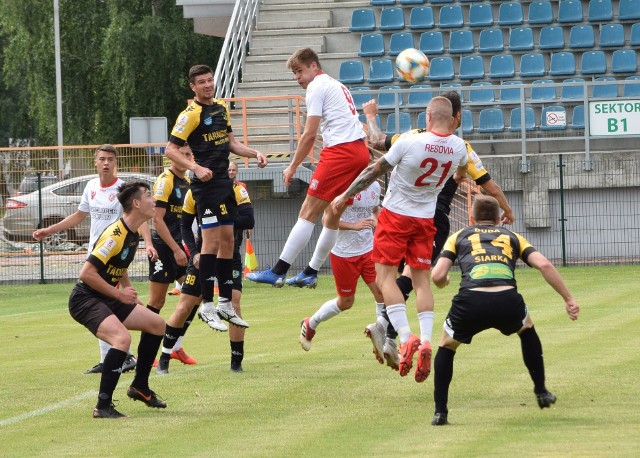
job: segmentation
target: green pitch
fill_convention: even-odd
[[[374,319],[374,302],[362,283],[353,309],[319,326],[311,350],[306,354],[298,344],[299,322],[336,294],[330,277],[322,277],[317,290],[278,289],[246,282],[242,313],[251,326],[246,334],[244,374],[229,373],[229,335],[212,331],[200,321],[194,321],[183,346],[199,363],[189,367],[172,360],[168,376],[151,375],[151,387],[168,401],[168,409],[159,412],[127,398],[125,392],[133,374],[124,374],[113,398],[119,400],[117,408],[132,418],[121,420],[98,420],[91,417],[100,377],[81,373],[99,361],[97,341],[68,315],[67,300],[72,285],[2,286],[0,299],[0,456],[225,456],[234,457],[257,456],[447,456],[513,456],[566,457],[637,456],[640,445],[640,305],[640,266],[561,269],[562,273],[582,309],[578,322],[568,320],[562,301],[535,270],[519,269],[516,276],[543,343],[548,388],[558,395],[558,401],[551,409],[539,410],[532,392],[532,385],[521,358],[519,339],[490,331],[476,337],[471,346],[462,346],[457,353],[449,404],[451,426],[433,427],[429,424],[433,413],[433,374],[422,385],[377,363],[362,329]],[[437,346],[443,320],[456,287],[435,290],[436,316],[433,341]],[[173,310],[178,298],[169,297],[162,314],[166,319]],[[412,299],[407,306],[413,331],[418,331]],[[145,283],[135,284],[143,301],[148,296]],[[140,337],[133,333],[134,349]]]

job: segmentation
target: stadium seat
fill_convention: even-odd
[[[540,30],[539,41],[539,48],[542,50],[563,49],[565,46],[564,37],[564,33],[562,27],[558,26],[545,26]]]
[[[402,5],[409,5],[422,4],[426,1],[424,0],[399,0],[399,3]]]
[[[462,9],[460,5],[453,5],[449,6],[444,6],[440,9],[439,16],[439,22],[438,26],[441,28],[461,28],[463,25],[463,16]]]
[[[569,84],[562,86],[561,91],[561,99],[577,99],[581,100],[584,99],[584,84]],[[581,78],[570,78],[564,80],[563,83],[583,83],[586,81]]]
[[[588,8],[588,20],[591,22],[608,21],[612,20],[613,16],[613,11],[612,4],[611,0],[590,0]]]
[[[344,84],[360,84],[364,82],[364,71],[363,67],[362,62],[358,61],[354,61],[345,61],[341,62],[339,69],[339,80]]]
[[[469,7],[469,14],[468,27],[489,27],[493,25],[493,15],[492,6],[487,3],[477,3],[479,4],[474,4]]]
[[[417,107],[424,109],[433,97],[433,91],[429,91],[425,89],[431,89],[431,85],[419,84],[411,86],[408,95],[408,99],[407,106],[413,108]]]
[[[358,116],[359,119],[361,123],[367,124],[367,122],[366,115],[363,113]],[[376,118],[375,116],[376,121],[376,125],[379,127],[381,127],[381,119],[379,114],[376,114]]]
[[[427,127],[426,124],[426,111],[423,110],[418,113],[416,124],[416,128],[419,129],[424,129]]]
[[[388,54],[391,56],[396,56],[405,49],[410,48],[414,48],[413,38],[413,34],[409,32],[396,32],[391,35],[390,40],[389,50]]]
[[[370,92],[366,93],[361,92],[367,91],[371,91],[370,87],[364,86],[359,86],[357,87],[353,87],[349,88],[354,103],[357,109],[361,109],[362,104],[372,99],[372,95]]]
[[[370,4],[373,6],[382,6],[395,5],[395,0],[370,0]]]
[[[484,59],[480,56],[476,56],[466,55],[468,56],[463,56],[460,60],[459,79],[464,80],[483,79],[485,75],[484,66]]]
[[[515,80],[513,81],[502,81],[501,87],[499,95],[501,101],[510,102],[519,102],[524,95],[521,88],[522,84],[522,81]]]
[[[529,53],[521,56],[520,65],[520,77],[535,77],[544,76],[546,72],[544,58],[542,54],[538,53]]]
[[[618,86],[616,78],[612,77],[598,77],[600,78],[595,78],[594,82],[608,81],[612,81],[614,84],[610,84],[594,85],[592,87],[592,98],[618,98]]]
[[[633,20],[640,19],[640,0],[620,0],[619,3],[618,20]]]
[[[577,25],[572,27],[571,26],[569,37],[569,48],[593,48],[595,43],[595,37],[592,25]]]
[[[573,52],[560,52],[556,53],[552,53],[550,59],[549,76],[564,76],[573,75],[576,73],[575,58]]]
[[[631,28],[630,45],[633,46],[640,46],[640,23],[634,23]]]
[[[510,115],[510,122],[509,131],[513,132],[517,132],[522,130],[522,111],[520,107],[511,110]],[[530,131],[535,130],[535,116],[534,111],[532,107],[525,107],[525,130]]]
[[[428,56],[440,54],[444,54],[444,41],[442,32],[438,31],[434,32],[423,32],[420,36],[419,45],[419,49]]]
[[[566,129],[566,111],[563,106],[555,105],[551,105],[543,108],[541,112],[541,118],[540,129],[545,130],[561,130]]]
[[[637,70],[637,61],[636,52],[633,50],[627,49],[615,50],[612,55],[611,66],[611,71],[614,73],[635,73]]]
[[[504,115],[502,109],[498,108],[488,108],[480,110],[479,119],[478,133],[499,133],[504,131],[505,126],[504,119]]]
[[[431,60],[430,65],[429,80],[436,81],[440,81],[453,80],[454,76],[454,71],[453,62],[450,57],[438,57]]]
[[[478,48],[479,52],[502,52],[504,48],[503,39],[503,34],[501,29],[485,29],[480,32],[479,39],[479,46]]]
[[[418,30],[429,29],[433,28],[435,24],[433,12],[432,8],[429,6],[425,6],[423,7],[415,7],[411,9],[409,23],[409,28],[412,30]]]
[[[541,25],[542,24],[551,24],[553,21],[553,11],[551,3],[548,1],[538,1],[536,2],[532,2],[529,4],[528,17],[528,23],[531,24]]]
[[[362,31],[360,32],[373,31],[376,29],[375,17],[373,9],[365,8],[367,9],[357,9],[352,12],[351,24],[350,31],[355,32]]]
[[[625,81],[637,81],[637,83],[631,84],[624,84],[623,91],[623,97],[636,97],[640,96],[640,76],[635,75],[625,78]]]
[[[463,109],[461,119],[461,128],[463,134],[471,134],[474,129],[473,119],[473,115],[471,111],[467,109]]]
[[[623,47],[625,42],[624,28],[623,28],[622,24],[603,24],[600,29],[599,42],[599,47]],[[640,23],[634,24],[634,26],[640,24]],[[633,36],[633,27],[632,29],[632,38]],[[633,42],[629,44],[633,46]]]
[[[453,0],[430,0],[430,3],[436,4],[441,3],[452,3],[455,1]]]
[[[476,90],[469,90],[469,97],[468,99],[470,103],[485,103],[494,102],[495,98],[493,89],[478,89]],[[491,86],[491,83],[487,82],[477,82],[470,85],[473,87],[478,87]]]
[[[452,31],[450,34],[449,49],[449,53],[451,54],[472,53],[474,50],[473,33],[469,30],[460,30],[456,31]]]
[[[572,117],[571,127],[574,129],[585,129],[584,105],[578,105],[573,108]]]
[[[513,57],[511,54],[499,54],[491,57],[490,64],[489,78],[513,78],[515,75],[515,65]]]
[[[360,50],[358,54],[361,57],[376,57],[385,55],[384,40],[383,35],[379,33],[373,33],[371,34],[362,34],[360,42]]]
[[[587,51],[583,53],[581,60],[581,71],[582,75],[586,75],[605,74],[607,70],[606,61],[605,55],[603,51]]]
[[[515,25],[519,25],[523,23],[523,12],[521,3],[513,2],[500,3],[498,18],[498,25],[502,26]]]
[[[536,80],[532,82],[533,87],[531,89],[531,100],[541,101],[542,100],[551,100],[556,99],[556,88],[552,85],[555,81],[548,79],[543,79],[539,80]]]
[[[408,131],[412,129],[411,120],[409,113],[401,112],[400,111],[398,119],[399,121],[399,128],[396,127],[396,114],[397,113],[393,112],[388,115],[386,123],[386,135],[392,135],[396,133],[402,133]]]
[[[379,89],[378,96],[377,104],[379,109],[392,109],[398,106],[403,106],[403,97],[402,93],[397,92],[401,87],[397,85],[390,85],[388,86],[383,86]]]
[[[403,8],[390,7],[382,9],[380,19],[380,30],[386,31],[401,30],[405,28]]]
[[[394,66],[392,61],[388,59],[374,59],[370,61],[369,73],[369,77],[368,82],[373,84],[388,83],[394,81]]]
[[[529,27],[524,27],[522,28],[515,28],[511,29],[509,36],[509,50],[513,52],[514,51],[529,51],[534,49],[533,30]]]
[[[582,2],[578,0],[560,0],[558,6],[558,17],[557,22],[561,23],[582,22],[583,18]]]

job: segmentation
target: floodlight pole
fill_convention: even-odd
[[[58,156],[59,179],[62,179],[64,175],[64,171],[63,136],[62,100],[61,60],[60,55],[60,34],[59,11],[59,0],[53,0],[54,16],[54,37],[55,59],[56,93],[57,124]]]

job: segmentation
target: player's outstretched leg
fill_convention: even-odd
[[[283,286],[285,281],[285,274],[276,274],[270,269],[258,272],[252,272],[247,274],[246,277],[249,280],[258,283],[263,283],[270,284],[275,287],[279,288]]]

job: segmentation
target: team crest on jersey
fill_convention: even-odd
[[[95,191],[91,191],[91,199],[92,201],[95,197],[96,193]]]
[[[109,201],[111,202],[115,200],[116,198],[116,194],[111,194],[109,197]]]
[[[212,124],[212,122],[213,122],[211,117],[206,118],[203,122],[204,124],[208,126]]]
[[[110,237],[103,244],[98,250],[98,251],[102,256],[106,258],[109,254],[112,249],[116,246],[116,240]]]
[[[179,199],[181,199],[181,192],[180,188],[176,188],[175,191],[176,197]]]
[[[125,260],[129,252],[129,247],[127,247],[122,250],[120,257],[121,260]]]
[[[319,184],[318,180],[316,179],[312,179],[310,184],[310,188],[313,190],[316,190]]]

